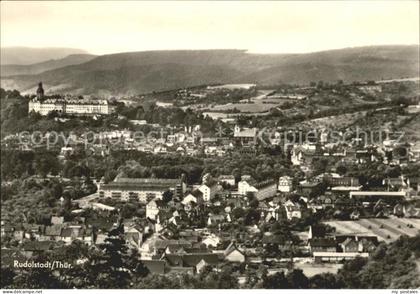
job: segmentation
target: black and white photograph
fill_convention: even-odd
[[[1,288],[3,294],[35,294],[68,292],[93,293],[107,289],[112,293],[179,289],[209,293],[221,288],[232,292],[277,289],[286,293],[309,292],[375,292],[391,294],[420,294],[420,1],[395,1],[110,1],[1,1],[1,62]]]

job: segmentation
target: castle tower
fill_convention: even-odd
[[[39,82],[38,87],[36,94],[38,99],[43,99],[44,95],[44,90],[42,84],[42,82]]]

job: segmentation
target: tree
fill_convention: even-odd
[[[245,216],[245,212],[243,208],[239,207],[237,207],[232,210],[232,215],[234,218],[236,220],[240,218]]]
[[[15,273],[11,268],[7,267],[1,267],[1,280],[0,278],[1,283],[1,285],[0,283],[2,289],[8,288],[13,285],[13,280],[16,274]],[[3,245],[4,244],[3,242],[3,238],[2,241]]]
[[[309,281],[307,277],[304,275],[302,270],[300,269],[294,269],[293,271],[288,273],[286,277],[287,280],[292,289],[307,289],[309,285]]]
[[[29,268],[31,269],[19,271],[16,275],[13,280],[13,284],[12,284],[14,288],[27,289],[57,289],[66,288],[66,285],[61,282],[57,277],[53,275],[52,269],[42,268]]]
[[[344,165],[338,165],[336,169],[337,173],[339,173],[341,175],[345,175],[347,171],[347,167]]]
[[[103,244],[99,245],[100,251],[98,252],[94,252],[90,257],[85,268],[84,269],[86,273],[85,276],[88,284],[96,288],[128,288],[131,276],[131,270],[128,263],[127,246],[123,237],[124,230],[122,225],[119,225],[119,227],[110,231]]]
[[[321,273],[323,274],[318,274],[310,278],[309,283],[310,284],[310,288],[317,289],[338,289],[343,287],[342,283],[339,282],[334,274],[328,273]]]
[[[317,87],[318,89],[322,89],[324,87],[324,83],[321,79],[319,82],[318,80]]]
[[[360,279],[359,278],[359,274],[362,269],[366,265],[367,261],[365,258],[357,257],[355,259],[348,262],[344,264],[343,268],[338,271],[338,278],[346,284],[346,287],[351,288],[359,288],[361,283]]]
[[[173,198],[173,192],[168,190],[164,192],[162,196],[162,200],[166,203],[169,203]]]
[[[263,277],[263,281],[262,285],[264,289],[286,289],[290,288],[289,282],[288,281],[284,274],[284,272],[278,272],[273,275],[270,275]]]

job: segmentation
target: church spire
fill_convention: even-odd
[[[37,92],[36,91],[37,97],[38,99],[42,99],[44,96],[44,91],[43,87],[42,82],[39,82]]]

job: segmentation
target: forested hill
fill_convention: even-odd
[[[375,80],[419,76],[419,45],[410,46],[381,46],[359,47],[304,54],[251,54],[243,50],[192,50],[156,51],[121,53],[99,56],[85,63],[67,66],[33,75],[22,75],[2,78],[2,87],[19,89],[22,93],[35,91],[36,83],[43,81],[48,92],[60,93],[91,94],[106,96],[113,95],[117,96],[180,88],[204,84],[225,83],[253,83],[264,84],[293,83],[306,84],[312,81],[335,81],[339,80],[352,81]]]
[[[379,246],[373,255],[367,261],[363,259],[357,259],[348,263],[338,272],[338,278],[345,282],[347,288],[387,288],[396,289],[401,288],[408,289],[412,289],[420,287],[420,234],[415,237],[402,237],[396,241],[388,245],[383,244]]]

